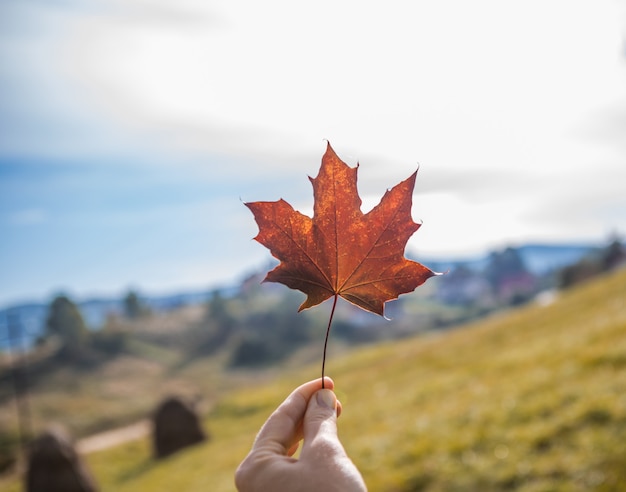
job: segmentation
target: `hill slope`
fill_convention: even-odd
[[[565,293],[549,306],[536,305],[490,318],[462,329],[367,348],[327,362],[328,374],[334,378],[345,409],[340,421],[340,435],[349,453],[363,473],[371,491],[517,490],[528,491],[622,490],[626,479],[626,270]],[[238,390],[218,401],[205,421],[213,440],[158,464],[150,460],[149,442],[142,440],[88,456],[88,461],[104,491],[233,491],[232,472],[246,453],[262,421],[295,385],[318,376],[318,365],[288,372],[277,382],[244,391]],[[19,490],[14,482],[5,490]]]

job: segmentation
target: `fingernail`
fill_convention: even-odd
[[[336,408],[336,398],[335,394],[331,390],[325,389],[321,389],[316,394],[316,398],[319,405],[335,410]]]

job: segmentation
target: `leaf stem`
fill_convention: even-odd
[[[324,382],[325,366],[327,347],[331,326],[336,306],[338,298],[338,294],[335,294],[327,328],[326,333],[323,352],[322,367],[322,389],[324,389]]]

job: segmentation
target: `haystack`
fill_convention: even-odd
[[[25,478],[25,492],[96,492],[98,489],[85,464],[75,449],[69,436],[62,428],[51,428],[40,435],[30,444],[27,460],[27,470]]]
[[[200,420],[193,406],[178,397],[169,397],[158,406],[153,417],[153,449],[155,458],[164,458],[184,448],[201,442],[207,439],[207,435],[202,428]]]

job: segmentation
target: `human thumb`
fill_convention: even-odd
[[[303,472],[303,478],[310,487],[305,490],[312,490],[366,492],[367,488],[360,473],[346,453],[337,435],[337,413],[341,408],[333,391],[326,389],[320,389],[309,400],[303,423],[303,432],[304,440],[299,461],[300,467]]]
[[[311,405],[310,401],[308,408],[317,407],[321,409],[316,411],[324,413],[327,410],[332,410],[336,417],[337,405],[337,400],[336,396],[332,390],[326,389],[322,389],[317,391],[314,395],[315,400],[315,405]]]
[[[337,399],[333,391],[326,389],[321,389],[310,398],[304,418],[303,427],[303,433],[304,441],[301,455],[301,459],[306,459],[307,455],[315,450],[326,453],[344,453],[343,448],[340,443],[337,436]]]

